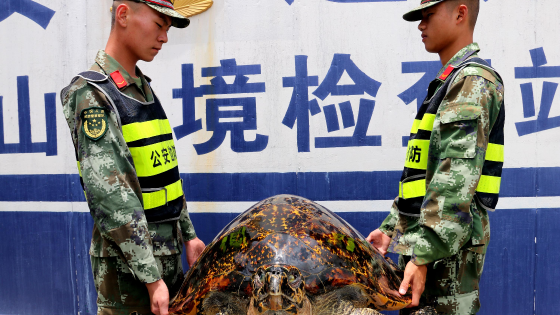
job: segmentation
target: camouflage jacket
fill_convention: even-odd
[[[82,78],[78,78],[68,87],[66,95],[62,95],[63,111],[69,127],[79,164],[79,171],[82,176],[86,197],[94,223],[90,255],[98,257],[122,257],[141,282],[150,283],[161,279],[154,257],[181,253],[182,246],[181,237],[185,241],[193,239],[196,235],[188,213],[185,200],[180,220],[157,224],[147,223],[143,210],[141,188],[132,161],[132,157],[117,121],[117,116],[110,109],[109,103],[104,94],[90,85]],[[119,90],[131,97],[143,102],[151,101],[154,97],[149,86],[150,79],[142,74],[140,70],[136,68],[138,78],[134,78],[114,59],[103,51],[99,51],[94,65],[89,69],[107,75],[119,69],[127,84]],[[106,107],[108,115],[108,130],[101,139],[94,141],[87,137],[82,130],[81,111],[91,107]]]
[[[489,219],[486,210],[473,197],[480,178],[491,128],[498,117],[504,94],[504,86],[496,78],[494,73],[480,67],[470,65],[460,71],[451,85],[437,112],[430,139],[430,149],[426,174],[426,193],[418,218],[400,214],[395,203],[379,229],[391,238],[389,252],[411,256],[414,263],[418,265],[427,264],[457,254],[460,249],[465,248],[481,253],[485,253],[490,239]],[[449,112],[468,105],[477,105],[481,107],[481,114],[477,119],[476,152],[474,157],[450,158],[443,156],[447,148],[466,148],[467,134],[459,132],[441,132],[442,126],[440,116],[442,112]],[[474,57],[479,50],[478,44],[474,43],[467,46],[457,53],[440,71],[437,78],[451,65],[458,66],[469,53]],[[440,88],[445,84],[440,80]]]

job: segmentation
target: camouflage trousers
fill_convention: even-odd
[[[95,257],[91,256],[91,262],[95,287],[98,294],[97,302],[98,310],[97,315],[143,315],[152,314],[150,306],[150,300],[146,285],[139,281],[132,273],[128,267],[120,257]],[[156,256],[155,259],[164,281],[168,287],[171,299],[179,289],[183,281],[184,277],[181,259],[181,254],[176,255],[162,256]]]
[[[480,309],[479,290],[479,282],[483,269],[485,255],[477,253],[471,250],[466,249],[460,251],[457,255],[437,261],[428,265],[427,276],[425,290],[421,298],[419,307],[401,310],[399,315],[408,315],[426,306],[433,306],[439,314],[468,315],[477,313]],[[399,256],[399,267],[403,269],[410,259],[410,256]]]

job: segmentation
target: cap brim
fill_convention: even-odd
[[[172,26],[178,28],[185,28],[190,25],[190,20],[179,13],[172,9],[153,4],[149,3],[146,3],[146,5],[159,12],[171,17],[172,19]]]
[[[422,20],[423,16],[422,15],[422,10],[423,10],[430,7],[440,3],[444,1],[445,0],[441,0],[439,1],[435,1],[423,4],[416,8],[410,11],[403,15],[403,19],[410,22],[418,21]]]

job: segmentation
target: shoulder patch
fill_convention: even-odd
[[[468,76],[479,76],[495,84],[497,79],[495,75],[490,71],[484,68],[474,65],[466,67],[462,71],[462,75],[463,77]]]
[[[82,131],[90,140],[96,141],[100,139],[104,136],[107,131],[108,127],[107,122],[107,116],[105,108],[99,107],[91,107],[85,109],[81,112],[80,116],[82,120]]]
[[[128,84],[121,74],[119,70],[116,71],[110,74],[111,77],[119,89],[124,87],[128,85]]]
[[[438,78],[439,79],[443,81],[447,81],[446,80],[453,71],[456,68],[452,65],[449,65],[445,70]]]

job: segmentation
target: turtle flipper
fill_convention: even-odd
[[[213,291],[208,294],[204,299],[202,303],[202,314],[207,315],[247,315],[247,306],[248,302],[236,295],[230,293],[226,293],[217,291]]]

